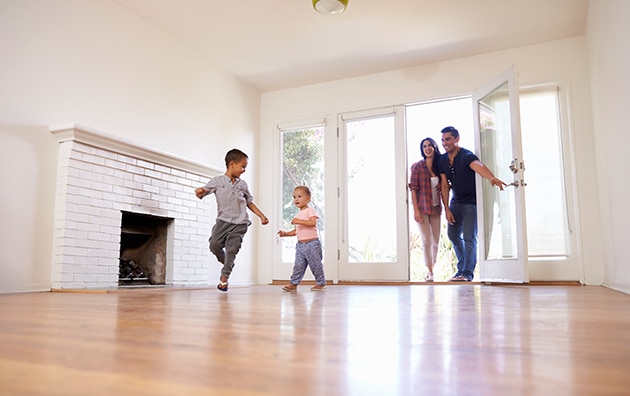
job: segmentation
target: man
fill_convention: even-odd
[[[441,194],[445,209],[445,215],[448,223],[447,230],[448,236],[453,245],[458,260],[456,273],[450,281],[472,281],[477,260],[477,217],[475,172],[489,180],[492,185],[499,187],[501,191],[507,185],[496,177],[478,158],[475,154],[464,148],[459,147],[459,131],[451,126],[442,129],[442,144],[446,152],[438,159],[438,169],[441,179]],[[449,205],[449,193],[452,189],[453,195]]]

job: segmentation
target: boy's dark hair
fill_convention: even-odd
[[[248,158],[248,157],[245,153],[238,149],[232,149],[227,152],[227,153],[225,157],[225,161],[226,167],[229,167],[229,163],[232,162],[239,162],[244,159]]]
[[[459,137],[459,133],[457,129],[451,126],[447,126],[441,130],[441,133],[446,133],[450,132],[454,138],[455,138]]]
[[[311,196],[311,192],[309,188],[309,187],[303,185],[299,185],[294,188],[294,191],[298,189],[300,189],[304,191],[309,197]]]

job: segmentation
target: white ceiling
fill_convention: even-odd
[[[324,16],[315,12],[310,0],[113,0],[135,15],[198,53],[204,58],[263,92],[373,73],[582,35],[585,29],[588,0],[350,0],[348,9],[340,15]]]

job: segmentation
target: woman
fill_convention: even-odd
[[[434,140],[427,137],[421,141],[420,146],[423,160],[412,164],[409,187],[411,191],[414,213],[414,219],[419,225],[427,274],[424,281],[433,282],[433,268],[437,258],[440,233],[441,214],[442,208],[440,196],[440,180],[437,168],[437,161],[440,154],[438,146]]]

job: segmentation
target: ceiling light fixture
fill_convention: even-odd
[[[313,6],[316,11],[321,14],[328,15],[335,15],[344,12],[347,6],[349,0],[312,0]]]

